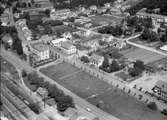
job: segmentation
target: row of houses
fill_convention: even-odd
[[[26,22],[26,19],[18,19],[20,20],[16,21],[16,25],[20,27],[24,34],[24,38],[25,36],[26,40],[31,41],[32,39],[32,33],[30,29],[29,31],[29,27],[28,29]]]
[[[158,14],[146,13],[146,8],[141,9],[138,13],[137,11],[136,15],[137,17],[144,18],[152,18],[153,21],[158,24],[161,23],[167,23],[167,16]]]

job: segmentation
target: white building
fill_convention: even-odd
[[[68,40],[65,38],[57,38],[59,39],[52,40],[51,43],[54,47],[55,46],[60,47],[63,41],[64,42]]]
[[[162,45],[164,46],[160,47],[160,49],[166,51],[167,53],[167,45]]]
[[[104,57],[96,54],[92,54],[91,57],[90,61],[91,61],[92,64],[98,67],[100,67],[102,64],[104,60]]]
[[[38,61],[45,60],[50,58],[50,51],[48,46],[42,43],[35,43],[31,45],[32,51],[37,57],[37,59]]]
[[[67,41],[63,42],[62,41],[61,48],[63,51],[65,53],[69,55],[71,54],[75,54],[77,50],[76,51],[76,47]]]
[[[72,17],[76,16],[72,11],[71,13],[70,9],[66,9],[58,10],[54,11],[56,10],[54,8],[50,13],[50,15],[51,19],[56,20],[61,20],[69,18],[67,17]]]

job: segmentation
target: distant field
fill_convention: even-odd
[[[137,100],[121,91],[105,82],[95,77],[90,75],[71,65],[67,63],[60,63],[60,64],[47,67],[48,68],[44,68],[40,71],[42,72],[57,82],[65,87],[88,101],[93,104],[96,105],[100,102],[98,101],[104,101],[105,107],[104,106],[104,111],[108,112],[122,120],[166,120],[165,117],[160,114],[161,113],[154,112],[149,109],[142,103],[138,101]],[[97,98],[88,98],[92,95],[94,95],[97,94]]]
[[[96,16],[91,16],[90,19],[91,19],[93,23],[102,25],[105,24],[109,24],[107,23],[111,24],[113,21],[117,22],[121,20],[120,18],[117,18],[113,16],[104,16],[98,15]]]
[[[141,60],[145,62],[145,64],[151,63],[155,61],[159,60],[163,58],[165,58],[165,56],[160,55],[150,51],[138,48],[134,48],[134,47],[120,52],[127,58],[128,58],[136,60]]]

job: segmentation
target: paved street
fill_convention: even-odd
[[[97,108],[93,105],[89,103],[85,100],[79,97],[75,94],[68,90],[62,86],[58,84],[53,80],[46,76],[40,72],[38,70],[39,75],[43,77],[44,77],[44,79],[54,84],[55,84],[67,94],[73,97],[76,104],[77,104],[78,108],[79,111],[83,111],[84,108],[86,113],[87,112],[86,109],[89,108],[92,110],[92,113],[100,118],[100,120],[118,120],[118,119],[111,115]],[[28,71],[29,72],[35,71],[37,70],[29,66],[26,62],[21,60],[8,51],[6,51],[3,49],[1,49],[1,55],[14,65],[19,69],[21,70],[24,69]]]

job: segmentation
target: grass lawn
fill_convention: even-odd
[[[46,68],[43,68],[41,71],[65,87],[88,101],[93,104],[96,105],[100,102],[98,101],[103,101],[105,105],[104,106],[103,110],[121,119],[122,120],[166,120],[166,117],[157,112],[152,111],[146,107],[146,105],[138,101],[132,97],[127,94],[103,81],[96,78],[83,71],[82,71],[67,63],[61,63],[61,64],[50,66]],[[94,94],[98,94],[96,98],[89,98],[89,97]]]
[[[18,79],[19,77],[19,76],[15,67],[10,63],[6,60],[0,56],[1,64],[1,72],[6,73],[10,73],[10,76],[11,74],[14,79]]]
[[[163,58],[165,58],[165,56],[157,54],[153,52],[139,48],[132,48],[119,52],[121,53],[127,58],[129,58],[135,60],[140,60],[144,61],[145,64],[151,63],[155,61],[159,60]]]
[[[95,16],[91,16],[90,18],[94,24],[98,24],[101,25],[106,24],[110,24],[114,21],[118,22],[119,21],[122,19],[111,16],[105,16],[97,15]]]

